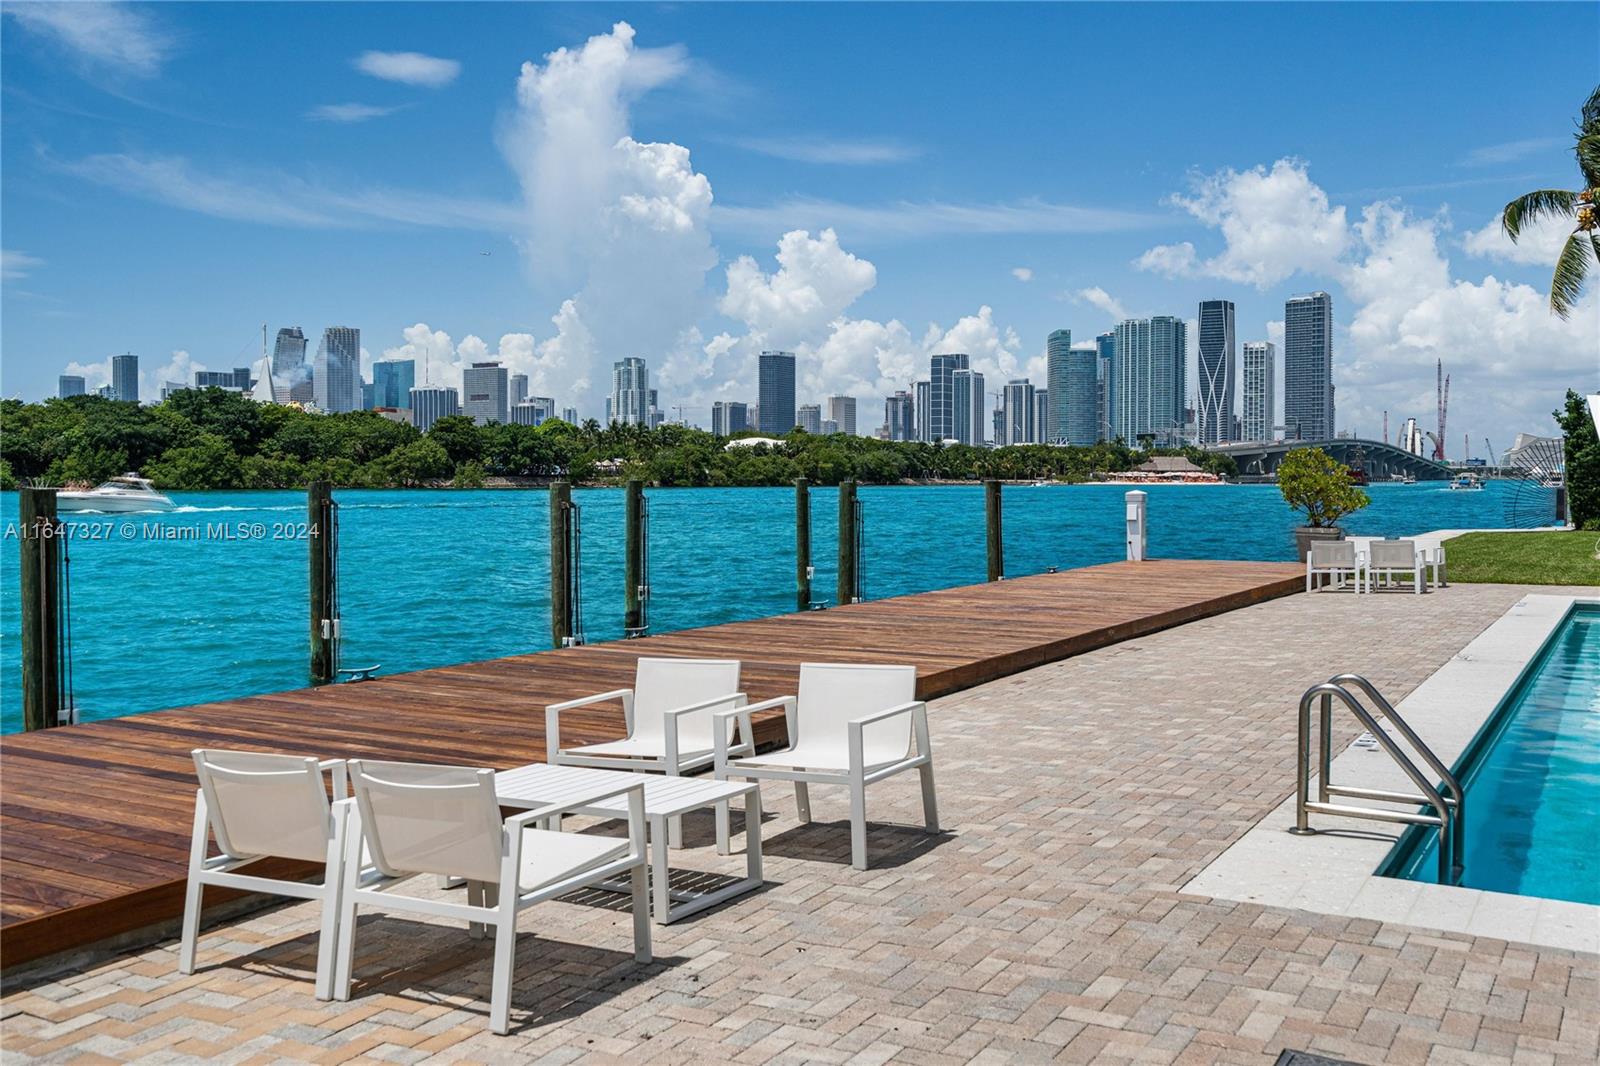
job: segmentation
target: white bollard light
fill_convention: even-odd
[[[1147,493],[1141,490],[1131,490],[1125,494],[1126,506],[1126,532],[1127,560],[1132,561],[1142,561],[1146,559],[1147,547]]]

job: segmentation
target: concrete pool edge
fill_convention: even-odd
[[[1376,874],[1405,827],[1317,815],[1312,824],[1324,832],[1308,837],[1294,836],[1295,802],[1292,794],[1180,889],[1187,894],[1384,922],[1600,954],[1600,906],[1381,877]],[[1526,595],[1401,701],[1396,708],[1447,765],[1454,764],[1576,602],[1600,604],[1600,597],[1535,594]],[[1380,750],[1351,746],[1335,757],[1333,774],[1342,785],[1415,791],[1400,769]],[[1360,662],[1330,662],[1329,675],[1347,669],[1361,672]]]

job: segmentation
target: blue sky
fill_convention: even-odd
[[[801,402],[847,390],[877,419],[884,390],[909,385],[933,350],[970,350],[991,377],[1042,376],[1039,355],[1052,328],[1089,340],[1124,314],[1194,314],[1199,299],[1235,299],[1239,339],[1275,338],[1286,295],[1325,287],[1335,295],[1340,426],[1376,436],[1382,410],[1432,426],[1434,358],[1453,375],[1448,450],[1541,429],[1565,386],[1594,388],[1600,373],[1600,322],[1593,293],[1566,324],[1543,311],[1553,234],[1513,248],[1493,233],[1499,207],[1532,186],[1572,187],[1571,121],[1593,84],[1600,9],[1587,5],[1281,5],[672,5],[374,4],[3,5],[4,284],[0,390],[42,397],[69,363],[95,370],[114,352],[135,351],[151,391],[164,373],[233,366],[256,353],[261,325],[358,325],[368,354],[421,357],[445,381],[469,358],[500,355],[561,401],[598,415],[606,367],[625,354],[648,358],[667,402],[704,425],[713,398],[754,399],[753,352],[767,346],[801,352]]]

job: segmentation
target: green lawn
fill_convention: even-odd
[[[1600,585],[1600,533],[1590,532],[1541,531],[1521,533],[1470,533],[1446,541],[1447,577],[1450,582],[1570,585]]]

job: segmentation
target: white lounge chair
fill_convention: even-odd
[[[915,667],[905,666],[843,665],[807,663],[800,666],[798,696],[784,696],[717,714],[719,722],[778,706],[784,707],[789,745],[769,754],[736,757],[726,747],[723,732],[716,733],[715,776],[719,779],[783,780],[794,781],[800,820],[810,822],[808,783],[843,784],[849,788],[853,867],[867,869],[865,786],[906,770],[919,770],[926,827],[931,834],[939,831],[931,749],[925,703],[915,700]]]
[[[1384,540],[1374,540],[1369,543],[1366,571],[1367,588],[1370,593],[1380,580],[1385,583],[1397,575],[1407,575],[1411,578],[1415,594],[1423,594],[1425,586],[1424,574],[1429,564],[1424,555],[1411,540]]]
[[[179,971],[186,974],[194,973],[204,885],[321,901],[322,908],[315,986],[316,999],[327,1000],[332,996],[333,953],[345,841],[345,805],[330,802],[323,777],[323,771],[332,770],[334,795],[341,799],[346,795],[345,761],[253,752],[199,749],[192,752],[199,778],[179,955]],[[239,868],[267,856],[324,863],[324,877],[319,885],[238,873]],[[208,830],[214,834],[221,854],[208,858]]]
[[[1348,540],[1312,541],[1306,562],[1306,589],[1308,593],[1330,584],[1336,588],[1343,588],[1347,576],[1353,589],[1358,594],[1361,590],[1361,561],[1358,556],[1355,543]],[[1327,581],[1317,581],[1323,577]]]
[[[466,920],[470,937],[481,939],[490,925],[495,928],[490,1024],[493,1032],[504,1035],[509,1030],[509,998],[514,962],[517,918],[521,910],[579,888],[626,874],[631,874],[635,959],[644,964],[651,960],[649,908],[647,899],[646,834],[642,783],[626,783],[501,819],[492,769],[353,760],[349,764],[355,797],[346,842],[344,887],[341,898],[334,991],[337,1000],[349,999],[357,906],[364,905]],[[624,795],[628,798],[628,838],[548,831],[533,826],[576,808]],[[461,878],[467,881],[467,904],[403,895],[394,889],[419,874]],[[370,868],[360,865],[363,841],[372,859]]]

